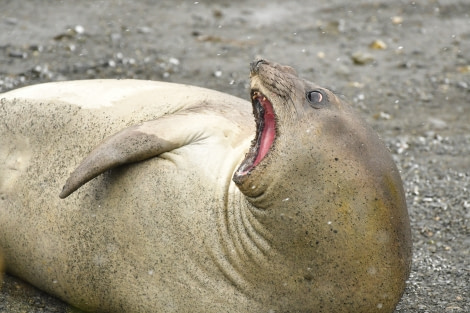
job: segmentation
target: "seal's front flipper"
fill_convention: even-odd
[[[207,115],[193,114],[178,114],[162,117],[158,119],[127,128],[107,138],[94,149],[81,163],[70,176],[67,180],[59,197],[64,199],[84,184],[107,170],[117,167],[124,164],[142,161],[147,159],[178,148],[200,139],[207,135],[204,130],[211,127],[210,123],[207,119]]]

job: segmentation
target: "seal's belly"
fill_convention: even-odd
[[[174,165],[183,156],[166,154],[137,164],[133,164],[109,171],[83,187],[74,195],[65,200],[60,200],[57,195],[58,189],[49,186],[57,182],[47,181],[48,173],[54,170],[54,162],[37,167],[34,162],[16,178],[18,182],[1,202],[0,215],[0,231],[8,270],[47,291],[83,308],[127,308],[143,312],[153,305],[158,312],[174,311],[183,312],[188,308],[187,302],[214,298],[207,294],[218,283],[208,280],[218,277],[207,250],[208,237],[214,232],[215,206],[223,206],[222,186],[215,188],[214,177],[199,175],[194,164],[185,167]],[[39,176],[42,186],[36,183]],[[238,301],[244,301],[241,295]]]
[[[240,144],[232,145],[219,138],[210,137],[145,161],[116,168],[101,175],[64,200],[58,197],[66,178],[83,157],[109,133],[132,124],[149,115],[149,110],[141,114],[106,114],[98,110],[81,108],[64,103],[44,104],[12,101],[2,108],[2,119],[6,123],[0,123],[0,243],[8,271],[82,309],[128,312],[220,312],[232,303],[235,307],[249,300],[225,283],[219,284],[221,278],[208,253],[208,240],[216,230],[214,226],[214,207],[224,207],[225,195],[234,170],[248,148],[251,138]]]

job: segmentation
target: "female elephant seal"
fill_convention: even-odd
[[[201,88],[156,82],[103,80],[53,83],[24,88],[1,95],[0,152],[0,244],[8,271],[75,306],[91,312],[368,312],[392,312],[403,292],[410,268],[411,248],[409,223],[401,179],[389,153],[376,134],[334,93],[298,77],[292,68],[261,60],[251,64],[251,91],[252,105],[235,97]],[[63,199],[83,185],[76,193],[63,201],[56,195],[69,172],[73,172],[60,195]],[[252,122],[251,109],[257,124]],[[73,170],[83,156],[84,160]]]

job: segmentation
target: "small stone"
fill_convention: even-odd
[[[387,120],[391,119],[391,115],[387,113],[383,112],[380,112],[374,115],[375,120],[376,119]]]
[[[448,312],[462,312],[462,308],[458,306],[452,305],[454,306],[449,306],[445,308],[445,311]]]
[[[469,73],[470,71],[470,65],[465,65],[467,66],[461,66],[457,68],[458,72],[463,73]]]
[[[152,29],[150,27],[144,26],[143,27],[139,27],[138,26],[137,31],[140,33],[144,34],[151,33]]]
[[[170,57],[168,61],[170,64],[175,65],[179,65],[180,63],[179,59],[172,57]]]
[[[76,25],[74,28],[75,33],[78,34],[83,34],[85,31],[84,27],[81,25]]]
[[[387,46],[385,42],[381,40],[377,39],[378,40],[374,40],[369,46],[371,49],[378,50],[383,50],[387,48]]]
[[[33,44],[28,47],[30,51],[38,52],[42,52],[44,49],[44,47],[40,45]]]
[[[25,52],[17,50],[13,50],[15,51],[10,51],[8,55],[9,57],[16,58],[26,59],[28,56],[29,55]]]
[[[429,102],[433,100],[433,95],[431,93],[427,93],[423,91],[420,91],[418,92],[419,96],[419,100],[423,101],[424,102]]]
[[[448,126],[446,122],[438,118],[431,117],[428,119],[431,126],[435,129],[440,130],[448,128]]]
[[[464,81],[459,81],[457,84],[458,87],[465,90],[468,89],[469,89],[469,85]]]
[[[403,17],[399,16],[393,16],[391,19],[392,23],[396,25],[404,23],[403,22]]]
[[[218,9],[214,9],[212,13],[214,14],[212,15],[216,18],[220,18],[223,17],[223,13],[222,11]]]
[[[117,33],[112,33],[110,36],[112,41],[115,42],[120,41],[122,37],[121,34]]]
[[[358,89],[364,88],[365,84],[361,82],[355,81],[351,82],[350,81],[349,85],[355,88],[360,88]]]
[[[10,25],[16,25],[18,23],[18,19],[13,17],[9,17],[5,19],[5,22]]]
[[[375,60],[374,56],[368,53],[360,52],[355,52],[351,57],[355,65],[363,65],[371,63],[375,61]]]

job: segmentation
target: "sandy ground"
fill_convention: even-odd
[[[302,76],[342,93],[377,130],[388,145],[402,172],[412,223],[414,246],[413,269],[404,296],[396,312],[470,312],[470,198],[470,4],[467,0],[371,1],[330,0],[326,1],[287,1],[275,0],[267,2],[218,0],[214,1],[141,1],[109,0],[95,1],[21,0],[0,0],[0,91],[48,81],[96,78],[132,78],[161,80],[204,86],[246,98],[248,93],[248,63],[259,56],[295,67]],[[0,312],[69,312],[73,309],[10,276],[5,276],[0,298]]]

